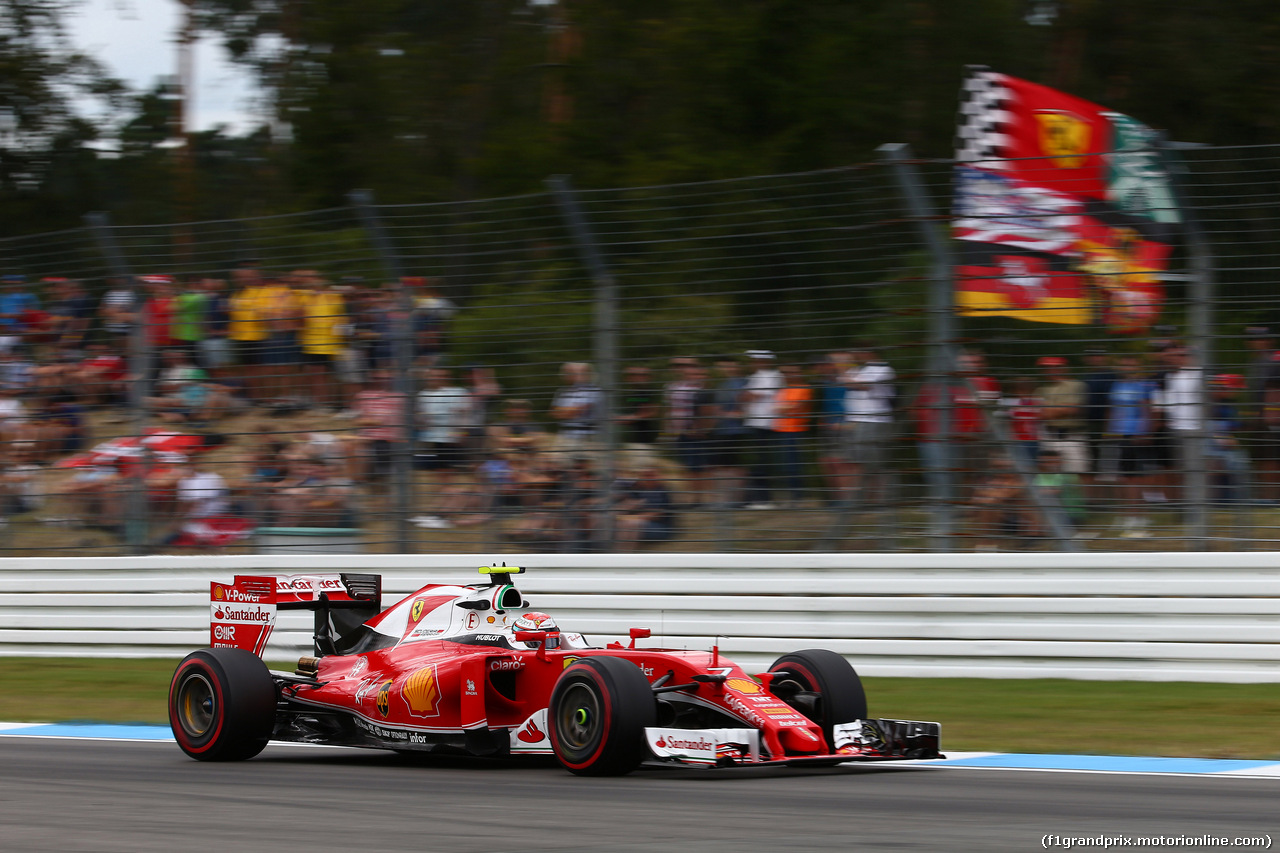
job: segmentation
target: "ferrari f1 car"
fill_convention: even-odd
[[[784,654],[755,678],[717,652],[644,648],[636,643],[651,636],[647,629],[631,628],[630,643],[593,647],[579,634],[561,630],[550,615],[532,610],[510,579],[523,568],[483,567],[487,585],[427,585],[384,611],[381,607],[381,576],[349,573],[236,577],[233,583],[211,583],[211,647],[188,654],[175,671],[169,691],[169,718],[177,743],[192,758],[210,761],[250,759],[273,740],[411,751],[445,751],[482,756],[552,753],[569,772],[586,776],[625,774],[643,763],[731,766],[788,765],[939,757],[939,723],[868,718],[862,682],[844,658],[825,649]],[[302,658],[293,673],[270,671],[261,658],[279,609],[314,610],[314,655]]]

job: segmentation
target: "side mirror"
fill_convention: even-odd
[[[547,658],[548,637],[550,632],[544,631],[528,631],[518,630],[514,632],[514,638],[520,642],[535,642],[539,643],[536,655],[537,659],[544,662]]]
[[[629,648],[635,648],[635,642],[639,639],[646,639],[651,637],[651,629],[645,628],[636,628],[634,627],[629,629],[630,643]]]

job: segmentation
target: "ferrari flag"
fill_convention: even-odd
[[[1180,220],[1170,182],[1155,146],[1155,134],[1140,122],[1067,94],[979,67],[970,67],[962,92],[957,140],[953,236],[963,242],[957,276],[957,307],[966,316],[1009,316],[1037,322],[1072,324],[1103,323],[1115,332],[1142,332],[1155,322],[1164,296],[1160,278],[1167,264],[1170,234]]]

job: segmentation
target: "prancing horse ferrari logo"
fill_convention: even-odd
[[[425,602],[421,599],[419,599],[414,601],[411,607],[410,615],[411,621],[416,623],[422,616],[425,606]]]
[[[1083,155],[1090,152],[1091,140],[1091,127],[1085,120],[1071,112],[1056,110],[1041,110],[1034,113],[1039,129],[1039,141],[1042,152],[1051,157],[1054,165],[1060,168],[1073,169],[1084,166],[1086,159]]]

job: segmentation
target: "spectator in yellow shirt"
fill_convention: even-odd
[[[350,397],[346,388],[341,387],[337,362],[351,325],[342,294],[327,280],[313,270],[296,272],[295,277],[300,286],[296,292],[301,304],[302,316],[301,345],[303,368],[314,404],[323,408],[342,409]]]
[[[229,316],[227,335],[234,349],[236,361],[243,371],[243,377],[249,397],[255,401],[264,397],[264,382],[263,351],[268,332],[262,314],[261,292],[262,288],[261,276],[256,261],[245,261],[232,271],[234,291],[229,300]]]
[[[292,398],[299,385],[299,370],[300,354],[298,337],[302,324],[302,305],[293,287],[294,276],[278,278],[266,278],[258,294],[258,302],[267,333],[262,354],[268,399]]]

